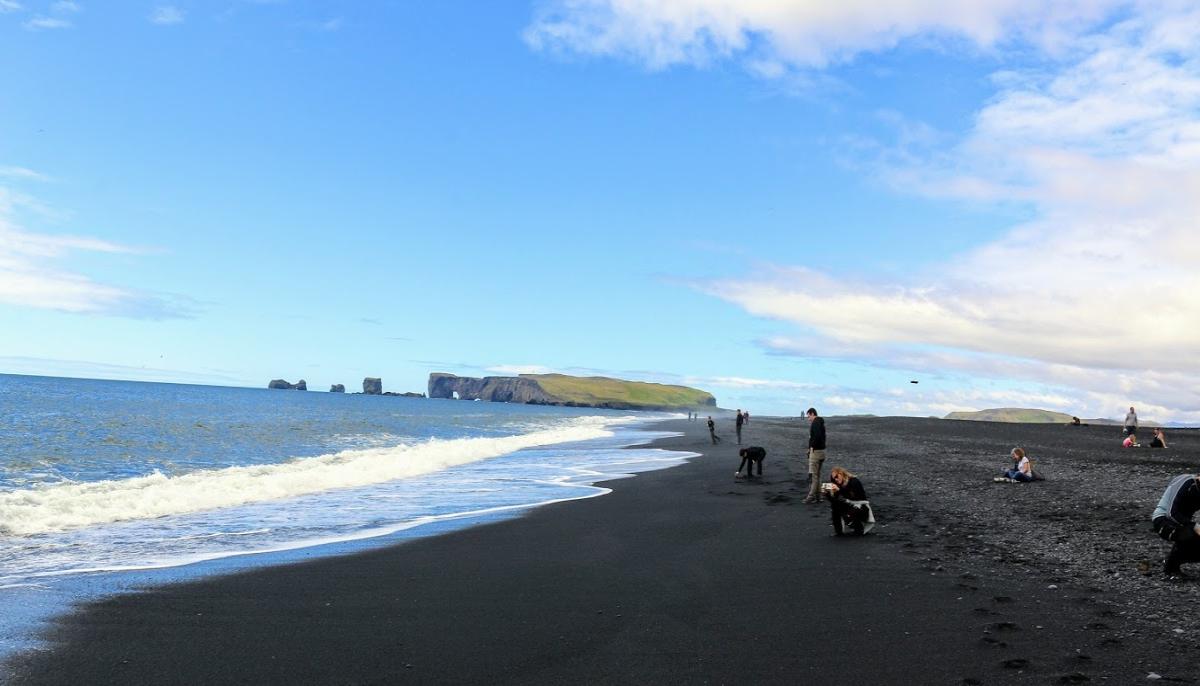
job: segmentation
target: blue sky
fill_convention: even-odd
[[[1118,416],[1133,403],[1150,419],[1199,421],[1195,254],[1189,244],[1197,205],[1162,187],[1196,184],[1200,65],[1188,33],[1200,20],[1187,3],[1094,2],[1047,10],[1005,0],[958,4],[903,0],[876,12],[816,12],[808,0],[739,3],[727,0],[442,3],[265,1],[105,3],[2,0],[0,9],[0,235],[0,371],[260,386],[272,378],[306,379],[312,389],[381,375],[388,390],[422,390],[429,371],[477,374],[540,369],[688,383],[760,414],[796,414],[812,404],[836,413],[932,414],[1000,406],[1046,407],[1084,416]]]

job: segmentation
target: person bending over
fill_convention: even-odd
[[[1011,455],[1015,466],[1005,471],[1005,477],[1015,481],[1026,482],[1034,481],[1033,472],[1033,465],[1022,448],[1018,447],[1011,450]]]
[[[1165,432],[1160,428],[1154,428],[1154,436],[1150,444],[1150,448],[1168,448],[1165,436]]]
[[[1122,445],[1125,448],[1141,447],[1137,440],[1136,434],[1131,433],[1123,440]]]
[[[830,498],[832,523],[836,535],[840,536],[845,534],[848,527],[850,534],[861,535],[867,533],[874,524],[874,520],[864,487],[858,477],[841,467],[834,467],[831,471],[832,483],[825,484],[823,488]]]
[[[743,468],[745,468],[745,477],[753,476],[754,468],[757,464],[757,476],[762,477],[762,465],[766,455],[765,449],[757,446],[751,446],[740,450],[739,455],[741,459],[738,470],[735,474],[735,477],[741,478]]]
[[[1152,515],[1153,530],[1163,539],[1173,544],[1164,562],[1164,574],[1173,579],[1187,578],[1180,567],[1184,563],[1200,562],[1200,526],[1194,522],[1195,513],[1200,507],[1200,475],[1180,475],[1170,481]]]

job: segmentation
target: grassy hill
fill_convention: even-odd
[[[545,392],[567,403],[589,406],[627,406],[631,407],[678,408],[715,407],[715,399],[710,393],[691,387],[631,381],[602,377],[580,377],[557,374],[524,374],[520,377],[535,380]]]
[[[952,412],[946,415],[944,419],[951,419],[973,421],[987,421],[1017,423],[1057,423],[1066,424],[1072,422],[1072,416],[1064,413],[1038,409],[1014,408],[995,408],[971,412]]]

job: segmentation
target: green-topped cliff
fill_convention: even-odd
[[[1053,423],[1070,424],[1073,416],[1063,413],[1039,409],[1013,408],[995,408],[971,412],[952,412],[946,415],[945,419],[1018,423]]]
[[[428,391],[429,398],[455,398],[473,400],[620,409],[664,410],[693,409],[716,406],[715,398],[708,392],[684,386],[631,381],[604,377],[580,377],[558,374],[529,374],[516,377],[494,377],[474,378],[434,372],[429,378]]]

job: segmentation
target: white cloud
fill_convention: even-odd
[[[68,0],[59,0],[51,4],[51,11],[60,14],[71,14],[80,12],[83,9],[79,3]]]
[[[22,26],[27,30],[34,31],[72,28],[72,24],[68,21],[57,18],[38,16],[23,23]]]
[[[27,168],[14,166],[0,166],[0,178],[9,178],[21,180],[46,181],[50,180],[48,176]]]
[[[74,313],[124,316],[156,319],[187,315],[179,305],[161,297],[95,281],[84,275],[59,267],[58,263],[71,254],[81,252],[117,254],[136,254],[137,249],[88,236],[54,235],[30,231],[17,224],[21,210],[39,210],[39,206],[24,196],[0,185],[0,305],[48,309]],[[37,171],[23,170],[38,177]]]
[[[886,3],[873,0],[674,0],[550,0],[544,4],[523,37],[535,49],[627,58],[657,69],[679,64],[702,65],[717,59],[736,58],[754,72],[765,77],[779,77],[792,68],[812,68],[846,60],[862,52],[885,50],[909,39],[940,40],[987,49],[1013,39],[1031,40],[1047,49],[1057,49],[1083,28],[1104,17],[1112,7],[1127,4],[1121,0],[1063,0],[1053,3],[1032,3],[1025,0],[892,0]]]
[[[1099,402],[1119,408],[1133,402],[1162,410],[1162,419],[1200,418],[1200,346],[1200,241],[1196,241],[1200,202],[1200,42],[1200,7],[1181,3],[1142,6],[1127,19],[1089,35],[1029,72],[1002,72],[996,75],[997,93],[975,116],[971,133],[947,148],[940,138],[899,122],[901,143],[878,160],[880,176],[900,188],[937,197],[1021,203],[1033,208],[1034,219],[1013,228],[1000,239],[936,263],[904,280],[882,283],[847,278],[803,268],[782,269],[770,274],[707,284],[704,289],[757,315],[799,325],[800,339],[768,341],[768,347],[796,354],[863,360],[905,369],[945,370],[1054,385],[1070,403],[1107,416]]]
[[[22,5],[14,0],[0,0],[0,13],[7,13],[19,11],[23,9]]]
[[[182,23],[185,19],[184,11],[174,6],[166,5],[156,7],[150,15],[150,21],[155,24],[164,25],[170,25]]]

